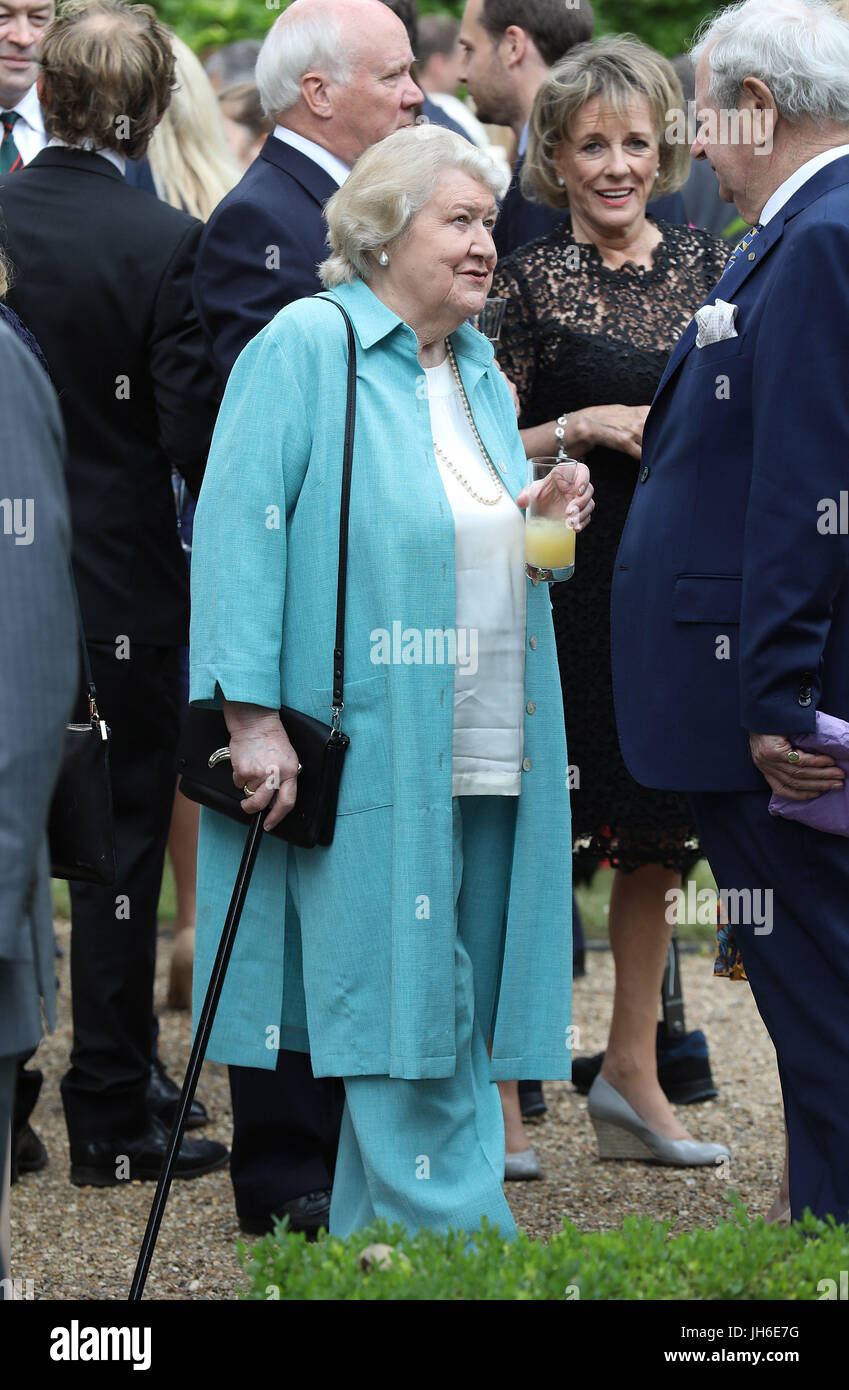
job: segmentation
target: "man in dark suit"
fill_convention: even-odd
[[[565,5],[562,0],[467,0],[459,40],[463,61],[460,75],[476,105],[478,117],[483,122],[511,126],[519,149],[512,180],[499,212],[493,237],[501,260],[529,241],[551,233],[569,214],[525,198],[520,183],[528,139],[529,124],[536,94],[551,68],[575,45],[592,39],[595,18],[590,0]],[[684,203],[678,194],[652,201],[648,206],[649,215],[685,223]]]
[[[3,237],[16,273],[9,300],[43,347],[60,398],[68,440],[67,478],[73,529],[73,564],[100,708],[112,730],[111,755],[118,876],[111,888],[72,883],[72,995],[75,1045],[62,1089],[70,1140],[72,1182],[101,1185],[158,1175],[167,1135],[147,1098],[152,1060],[152,1010],[157,908],[174,785],[179,692],[178,651],[188,638],[188,597],[185,565],[176,530],[170,468],[177,466],[195,493],[199,488],[219,395],[192,305],[191,283],[201,224],[124,183],[123,158],[140,156],[170,99],[174,67],[168,31],[151,18],[110,0],[94,0],[90,7],[53,22],[42,42],[41,102],[51,142],[28,166],[0,182]],[[183,1177],[195,1176],[226,1163],[226,1149],[213,1141],[184,1141],[177,1163]]]
[[[404,26],[381,0],[298,0],[274,23],[258,59],[256,77],[265,110],[277,123],[253,165],[213,213],[202,237],[195,280],[195,300],[213,360],[224,382],[243,347],[289,302],[318,292],[317,267],[328,255],[323,208],[365,149],[399,128],[412,124],[423,95],[409,75],[413,57]],[[329,1200],[344,1096],[341,1081],[314,1078],[306,1055],[281,1050],[275,1073],[247,1067],[230,1067],[234,1127],[231,1172],[239,1221],[248,1234],[271,1229],[273,1214],[286,1214],[293,1228],[313,1232],[329,1221]],[[318,50],[316,23],[324,41]],[[328,40],[335,58],[328,62]]]
[[[613,590],[613,662],[619,739],[631,773],[645,785],[689,791],[701,840],[719,884],[755,998],[776,1048],[789,1136],[790,1201],[794,1220],[809,1206],[817,1216],[849,1220],[849,855],[845,838],[768,815],[770,790],[801,804],[844,783],[833,760],[793,749],[795,739],[814,730],[817,711],[849,721],[849,527],[832,523],[846,490],[849,418],[845,373],[849,344],[849,27],[823,7],[787,0],[783,15],[758,0],[716,18],[696,52],[699,131],[692,152],[717,170],[722,196],[754,226],[670,358],[645,427],[641,473],[616,563]]]
[[[70,523],[63,471],[65,444],[60,412],[44,370],[5,323],[0,323],[0,591],[4,597],[0,625],[0,824],[0,1185],[2,1186],[18,1056],[35,1048],[42,1032],[42,1008],[49,1027],[55,1022],[52,912],[46,834],[47,815],[63,749],[65,724],[71,714],[77,679],[77,641],[70,576]],[[8,1277],[0,1247],[0,1282]]]
[[[364,150],[396,129],[412,124],[422,95],[410,76],[412,53],[403,25],[380,0],[300,0],[278,19],[266,39],[257,63],[257,80],[266,113],[278,123],[252,166],[212,214],[202,238],[196,275],[196,304],[213,357],[224,382],[242,348],[288,303],[318,291],[317,267],[328,255],[322,209]],[[338,70],[323,72],[318,60],[304,72],[294,71],[290,35],[319,18],[338,46]]]
[[[3,0],[0,10],[0,176],[26,166],[47,143],[48,138],[37,90],[40,42],[55,13],[54,0]],[[148,162],[143,158],[125,160],[125,181],[155,194],[155,186]]]

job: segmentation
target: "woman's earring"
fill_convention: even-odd
[[[384,250],[382,250],[378,258],[379,264],[383,267],[389,266],[389,258],[387,252]]]

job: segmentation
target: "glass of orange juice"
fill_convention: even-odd
[[[552,477],[554,471],[568,483],[574,482],[578,462],[571,459],[564,460],[551,456],[528,459],[528,484],[530,497],[526,513],[526,574],[536,584],[542,582],[552,583],[567,580],[574,574],[576,533],[566,515],[566,509],[572,500],[564,496]]]

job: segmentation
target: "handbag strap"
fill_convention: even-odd
[[[91,724],[97,723],[101,725],[101,734],[105,741],[107,735],[97,707],[95,686],[88,652],[81,609],[73,568],[69,565],[69,574],[75,609],[77,625],[82,657],[89,707],[89,719]]]
[[[335,300],[323,295],[316,295],[335,305],[345,319],[348,339],[348,364],[346,408],[340,512],[336,626],[333,658],[332,737],[338,737],[341,729],[341,713],[343,708],[344,664],[344,645],[349,517],[356,410],[356,389],[357,355],[353,324],[346,310]]]

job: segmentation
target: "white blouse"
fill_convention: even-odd
[[[455,523],[456,615],[456,655],[454,693],[453,795],[519,795],[521,788],[526,610],[524,519],[505,486],[497,505],[487,506],[474,499],[436,454],[436,459]],[[496,487],[482,457],[466,415],[462,397],[447,360],[438,367],[426,370],[432,434],[441,451],[482,496],[493,496]]]

